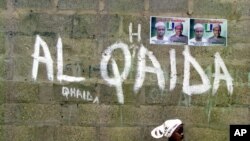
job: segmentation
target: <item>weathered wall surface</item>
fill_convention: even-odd
[[[185,138],[189,141],[229,141],[229,124],[250,124],[250,42],[249,37],[250,1],[246,0],[0,0],[0,120],[0,141],[74,141],[78,140],[91,141],[151,141],[156,140],[151,137],[150,133],[153,128],[167,119],[174,118],[180,118],[185,124]],[[149,45],[150,16],[186,17],[191,18],[219,18],[228,20],[228,47],[190,47],[189,50],[183,46],[159,45]],[[184,81],[187,76],[185,72],[185,53],[195,58],[209,79],[211,86],[208,91],[195,95],[188,95],[183,91]],[[146,69],[137,67],[141,60],[138,55],[141,48],[145,49],[156,58],[160,65],[164,76],[157,79],[156,73],[147,73],[141,87],[135,90],[136,83],[143,82],[137,78],[138,69]],[[229,81],[221,80],[219,84],[214,84],[216,63],[223,62],[233,81],[233,92],[227,86]],[[52,60],[39,61],[37,72],[35,65],[35,44],[43,41],[47,44],[48,52],[44,51],[46,46],[40,44],[38,54],[41,58],[46,55],[50,56]],[[109,55],[106,51],[114,44],[128,52],[124,53],[119,47],[112,52],[113,63],[100,67],[101,62]],[[190,85],[202,84],[200,76],[195,69],[190,68]],[[170,83],[173,82],[171,75],[171,61],[175,58],[176,62],[177,76],[176,85],[170,89]],[[138,26],[141,25],[141,39],[138,43],[137,37],[133,35],[133,43],[129,39],[129,28],[131,22],[133,33],[137,32]],[[153,67],[151,58],[146,57],[147,66]],[[59,54],[60,40],[61,39],[63,53]],[[108,77],[101,74],[101,70],[107,70]],[[216,52],[221,57],[222,61],[216,61]],[[166,81],[162,87],[157,86],[159,81]],[[125,71],[129,72],[123,78],[119,77]],[[213,95],[212,91],[219,85],[217,92]],[[176,57],[170,57],[174,50]],[[129,61],[131,65],[125,66]],[[119,45],[119,41],[125,43]],[[130,59],[125,57],[132,55]],[[62,76],[73,76],[68,78]],[[115,71],[118,67],[119,72]]]

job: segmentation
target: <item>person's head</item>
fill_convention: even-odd
[[[194,29],[195,35],[196,40],[201,40],[203,36],[204,28],[202,24],[198,23],[194,25]]]
[[[181,23],[176,23],[175,26],[175,34],[178,36],[182,35],[183,28],[183,24]]]
[[[157,37],[159,38],[163,38],[163,37],[165,34],[165,26],[164,22],[159,21],[159,22],[156,23],[155,26],[157,33]]]
[[[182,141],[180,140],[184,139],[184,133],[183,124],[180,124],[175,130],[169,139],[169,141]]]
[[[164,136],[168,138],[169,140],[170,141],[181,141],[184,137],[183,128],[183,124],[181,120],[177,119],[170,119],[172,120],[167,120],[161,125],[153,129],[151,132],[152,137],[157,138],[157,139],[162,137]]]
[[[221,31],[221,25],[219,24],[213,24],[213,32],[215,37],[221,36],[220,35]]]

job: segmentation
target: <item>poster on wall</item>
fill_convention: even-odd
[[[188,44],[189,34],[189,19],[187,18],[166,17],[165,17],[151,17],[150,28],[151,26],[150,33],[150,44],[174,44],[179,45],[183,44]]]
[[[194,19],[175,17],[153,17],[153,15],[150,19],[150,44],[157,44],[162,45],[166,44],[177,45],[203,46],[227,46],[227,20],[223,19]]]
[[[227,44],[227,20],[223,19],[190,19],[190,32],[189,38],[190,36],[189,43],[187,43],[191,46],[217,46],[215,45],[226,46]]]

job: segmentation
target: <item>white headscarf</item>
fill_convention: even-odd
[[[165,26],[164,22],[159,21],[159,23],[158,21],[155,25],[155,28],[158,28],[160,26],[166,27]]]
[[[199,23],[198,23],[194,25],[194,30],[196,30],[198,28],[204,29],[203,25]]]
[[[173,132],[175,131],[178,126],[182,124],[182,121],[178,119],[170,119],[172,120],[167,120],[161,125],[155,128],[151,131],[151,136],[158,139],[159,138],[163,137],[164,136],[168,138],[172,136]]]

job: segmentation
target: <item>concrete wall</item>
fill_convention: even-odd
[[[78,140],[91,141],[154,141],[150,134],[151,130],[167,119],[179,118],[185,123],[185,139],[189,141],[229,141],[229,124],[250,124],[250,42],[249,38],[250,2],[246,0],[0,0],[0,126],[0,141],[74,141]],[[174,17],[224,19],[228,19],[228,47],[190,47],[189,52],[196,60],[209,79],[211,86],[208,91],[195,95],[188,95],[183,92],[184,66],[185,58],[183,54],[184,46],[162,45],[149,45],[150,16],[163,16]],[[115,84],[109,85],[101,74],[100,63],[103,59],[101,54],[112,45],[116,45],[117,41],[122,41],[131,54],[131,66],[127,78],[123,81],[115,80]],[[146,73],[145,80],[137,93],[133,90],[136,82],[139,62],[137,56],[141,45],[153,53],[160,65],[164,75],[160,80],[166,80],[163,89],[158,86],[159,80],[154,73]],[[52,71],[53,80],[47,77],[48,71],[45,64],[40,62],[36,79],[32,75],[34,57],[31,56],[35,51],[35,44],[39,36],[48,45],[49,53],[53,62]],[[215,69],[215,53],[219,54],[233,80],[233,93],[227,89],[227,81],[221,80],[216,94],[212,95]],[[76,82],[61,81],[57,79],[58,71],[57,44],[60,37],[62,40],[63,54],[63,74],[74,77],[66,80],[86,79],[84,81]],[[170,90],[171,73],[170,56],[170,50],[175,51],[177,68],[177,83],[174,89]],[[112,54],[120,72],[124,72],[124,58],[130,54],[124,54],[120,49],[116,49]],[[135,33],[139,24],[141,25],[141,41],[137,42],[137,37],[133,37],[133,44],[129,40],[129,26],[132,22],[132,29]],[[195,69],[190,68],[190,85],[202,84],[200,76]],[[110,62],[107,66],[109,78],[114,79],[114,71]],[[147,58],[147,65],[153,67],[151,60]],[[40,56],[46,55],[41,47]],[[114,87],[118,83],[122,81],[122,86]],[[162,141],[167,139],[157,139]]]

